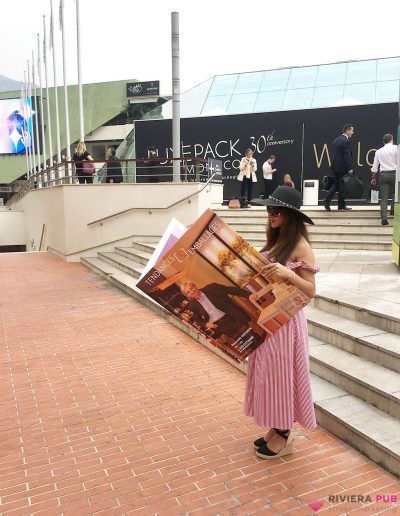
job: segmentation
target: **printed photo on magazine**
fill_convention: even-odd
[[[259,271],[269,261],[256,250],[211,210],[207,210],[146,273],[138,282],[137,287],[175,316],[198,332],[204,335],[208,342],[227,354],[238,362],[242,361],[300,310],[309,303],[310,299],[302,292],[290,283],[279,279],[267,281]]]

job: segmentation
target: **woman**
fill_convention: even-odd
[[[255,350],[249,357],[245,404],[245,414],[253,417],[257,425],[271,429],[253,443],[257,454],[261,458],[270,459],[293,452],[293,425],[297,421],[306,429],[314,428],[316,424],[310,382],[308,355],[308,335],[305,315],[301,310],[271,337]],[[300,211],[302,200],[300,192],[289,186],[280,186],[265,200],[260,199],[256,202],[267,206],[268,213],[267,242],[262,252],[271,262],[262,269],[266,280],[273,277],[289,281],[312,299],[315,294],[314,274],[320,270],[314,266],[314,255],[310,245],[305,223],[313,224],[312,220]]]
[[[75,163],[75,170],[80,184],[88,183],[93,183],[93,175],[95,171],[93,164],[88,164],[84,163],[85,161],[92,162],[93,160],[92,156],[87,152],[85,142],[79,142],[76,148],[72,159]]]
[[[284,186],[288,186],[294,188],[295,188],[295,184],[294,183],[291,179],[291,176],[289,174],[285,174],[283,178],[283,182]]]
[[[247,148],[245,152],[245,156],[241,160],[239,167],[240,172],[236,179],[242,182],[240,196],[245,199],[245,207],[250,207],[249,201],[251,200],[252,188],[253,183],[257,182],[257,178],[256,174],[257,168],[257,163],[253,156],[253,151],[251,148]]]
[[[122,183],[123,179],[120,161],[116,157],[116,150],[113,148],[109,148],[106,153],[107,167],[107,172],[106,183]]]

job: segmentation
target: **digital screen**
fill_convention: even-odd
[[[19,98],[13,98],[11,99],[0,99],[0,154],[25,154],[26,150],[30,148],[32,139],[33,118],[33,114],[31,98],[27,98],[24,102]]]

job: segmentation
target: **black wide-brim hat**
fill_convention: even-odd
[[[261,199],[259,198],[251,200],[251,203],[260,205],[269,206],[274,206],[286,208],[292,210],[296,212],[300,215],[304,222],[309,224],[314,225],[314,223],[311,218],[304,214],[300,209],[302,205],[302,196],[300,192],[294,188],[289,186],[280,186],[274,190],[274,192],[266,199]]]

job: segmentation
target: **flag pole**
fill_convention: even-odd
[[[43,15],[43,38],[44,36],[43,45],[43,57],[45,74],[46,98],[47,115],[48,131],[49,155],[49,161],[50,167],[53,167],[53,157],[52,134],[51,124],[50,107],[50,102],[48,83],[47,60],[47,49],[46,26],[46,22],[45,15]],[[50,178],[53,179],[54,175],[54,171],[50,171]]]
[[[25,69],[23,73],[24,77],[24,78],[21,85],[21,108],[23,115],[24,119],[23,126],[23,140],[25,149],[26,163],[27,170],[26,173],[28,180],[29,178],[29,157],[27,148],[26,143],[26,120],[25,99],[25,90],[26,74]]]
[[[37,91],[35,83],[35,63],[34,52],[32,49],[32,73],[33,93],[33,97],[35,101],[35,111],[34,115],[35,119],[35,127],[36,145],[37,159],[38,167],[37,172],[40,172],[42,170],[40,154],[39,130],[38,117],[39,113],[38,110],[37,95]]]
[[[36,172],[36,159],[35,144],[34,133],[33,118],[32,95],[32,94],[31,71],[30,73],[31,68],[29,60],[27,61],[28,79],[28,95],[30,99],[30,115],[29,120],[30,118],[31,132],[31,147],[30,145],[32,159],[33,161],[33,176]]]
[[[42,78],[41,68],[40,51],[40,45],[39,34],[37,34],[37,39],[38,51],[37,62],[39,79],[40,99],[40,110],[41,128],[42,144],[43,164],[42,171],[46,170],[47,166],[46,149],[45,135],[44,126],[44,116],[43,101]]]
[[[80,141],[83,142],[85,137],[84,128],[83,105],[82,83],[81,70],[81,48],[80,25],[80,4],[79,0],[76,0],[76,13],[77,35],[77,58],[78,80],[78,84],[79,106],[79,121],[80,137]]]
[[[60,131],[59,111],[58,92],[57,78],[56,59],[56,43],[54,35],[54,28],[53,5],[53,0],[50,0],[51,13],[50,26],[50,48],[52,49],[53,67],[53,71],[54,91],[55,99],[56,121],[56,129],[57,151],[57,162],[60,163],[61,161],[61,154]]]
[[[69,113],[68,99],[67,78],[67,66],[65,52],[65,37],[64,14],[64,0],[60,0],[59,16],[62,35],[62,52],[63,72],[64,94],[65,123],[66,125],[66,158],[68,162],[72,161],[71,160],[71,147],[70,136]],[[67,169],[68,176],[71,177],[72,175],[72,168],[70,163],[69,163]]]

